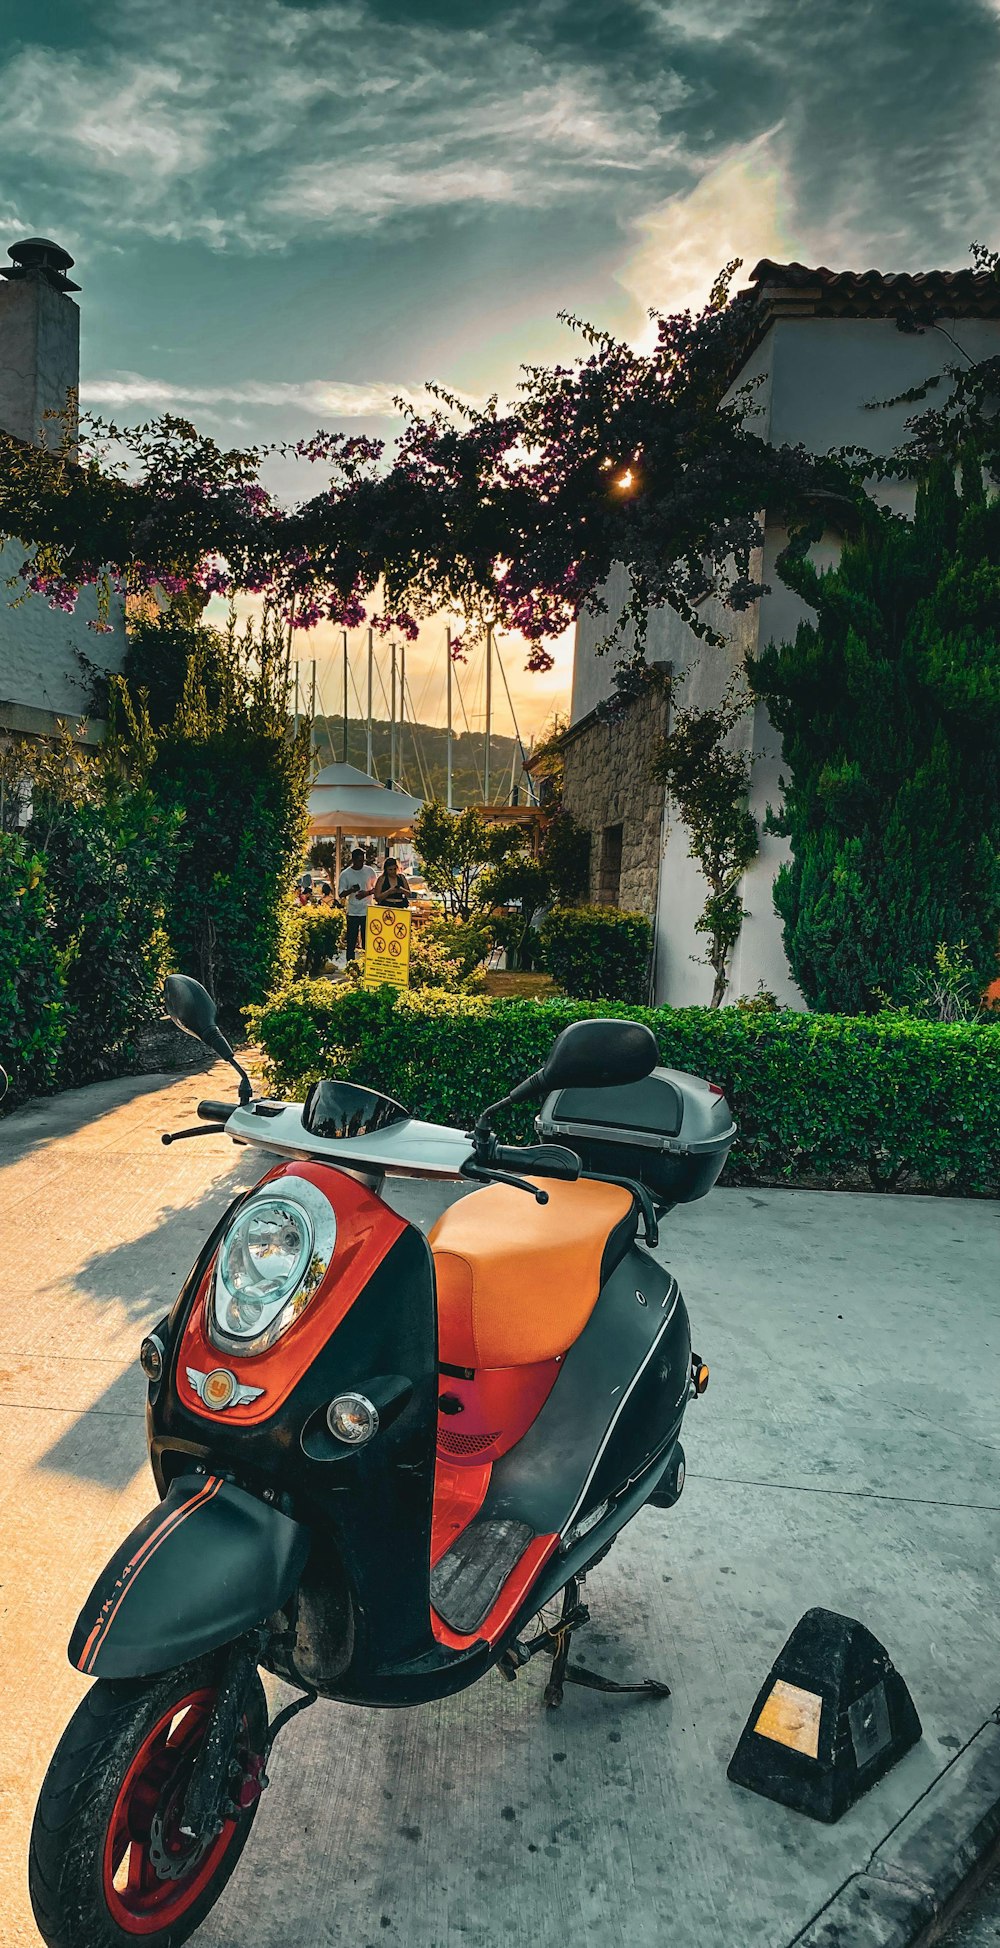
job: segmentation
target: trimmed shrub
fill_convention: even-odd
[[[267,1057],[270,1087],[297,1099],[317,1076],[336,1074],[384,1089],[422,1117],[468,1129],[485,1103],[496,1099],[542,1061],[555,1035],[567,1022],[597,1014],[640,1019],[655,1031],[664,1063],[718,1082],[732,1105],[740,1131],[725,1175],[728,1183],[812,1183],[825,1187],[897,1189],[990,1195],[1000,1192],[1000,1026],[727,1009],[652,1009],[601,1004],[597,1009],[567,1000],[509,1002],[426,990],[415,994],[353,989],[319,981],[299,984],[253,1012],[253,1029]],[[530,1136],[534,1105],[512,1111],[502,1133],[525,1141]]]
[[[21,836],[0,832],[0,1063],[10,1078],[4,1107],[9,1108],[32,1094],[50,1088],[55,1080],[60,1047],[65,1030],[60,983],[51,931],[48,925],[44,864]]]
[[[290,930],[294,946],[293,974],[296,979],[317,977],[323,974],[327,962],[333,959],[344,945],[346,922],[344,910],[336,907],[298,907],[294,905],[291,909]]]
[[[567,994],[576,998],[645,1001],[648,995],[649,969],[653,926],[645,915],[602,906],[553,908],[541,926],[541,964]]]

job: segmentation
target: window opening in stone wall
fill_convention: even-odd
[[[601,843],[598,891],[598,903],[617,907],[620,891],[623,842],[623,824],[618,824],[603,828]]]

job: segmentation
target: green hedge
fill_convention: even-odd
[[[48,916],[44,864],[21,837],[0,832],[0,1063],[10,1078],[5,1108],[53,1085],[65,1028],[62,991]]]
[[[1000,1026],[747,1011],[629,1007],[605,1002],[588,1006],[566,1000],[510,1002],[428,991],[397,996],[391,991],[343,990],[327,980],[301,983],[252,1013],[252,1026],[269,1064],[269,1087],[296,1099],[316,1076],[335,1073],[383,1089],[427,1119],[469,1127],[481,1108],[538,1065],[562,1025],[589,1015],[630,1016],[650,1023],[665,1063],[720,1083],[732,1104],[740,1130],[726,1174],[728,1182],[811,1183],[832,1187],[923,1190],[984,1195],[1000,1194]],[[506,1134],[527,1138],[534,1111],[526,1105],[509,1117]]]
[[[540,963],[566,994],[577,998],[643,1001],[648,997],[652,926],[646,915],[603,906],[555,907],[541,925]]]

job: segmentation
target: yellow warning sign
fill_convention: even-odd
[[[402,988],[408,986],[412,916],[409,910],[373,907],[368,911],[366,922],[366,940],[363,982],[370,987],[387,984]]]

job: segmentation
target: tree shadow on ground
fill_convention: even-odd
[[[41,1468],[55,1471],[111,1489],[123,1490],[147,1462],[144,1429],[146,1382],[137,1361],[121,1372],[99,1398],[68,1426],[36,1464]],[[150,1481],[150,1500],[155,1500],[155,1492]]]
[[[207,1073],[217,1065],[216,1058],[208,1056],[205,1061],[181,1072],[161,1072],[143,1076],[121,1077],[62,1091],[51,1097],[35,1097],[5,1115],[0,1111],[0,1169],[19,1162],[32,1153],[73,1135],[119,1111],[125,1102],[165,1091],[199,1073]]]
[[[259,1155],[242,1156],[193,1203],[163,1209],[149,1232],[89,1257],[76,1272],[72,1285],[96,1306],[121,1308],[136,1328],[135,1355],[142,1336],[166,1314],[211,1230],[236,1196],[260,1177],[262,1161]],[[56,1441],[37,1464],[116,1488],[128,1484],[145,1458],[144,1416],[145,1381],[135,1359]]]

